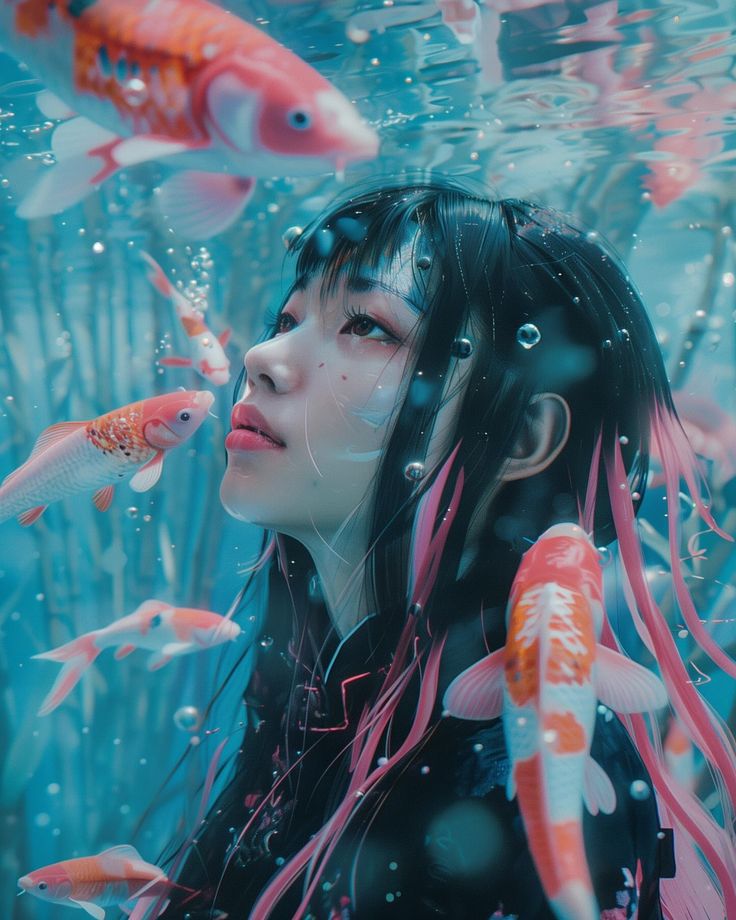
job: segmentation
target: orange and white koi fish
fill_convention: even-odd
[[[58,213],[79,201],[118,170],[142,162],[161,159],[183,171],[162,184],[160,205],[181,233],[205,238],[221,231],[237,218],[251,193],[255,177],[314,175],[344,168],[345,163],[377,156],[379,138],[363,121],[350,101],[309,65],[255,27],[205,0],[5,0],[0,5],[0,33],[3,49],[25,64],[61,98],[48,94],[39,101],[44,113],[58,118],[78,114],[55,129],[51,146],[58,163],[47,171],[17,208],[19,216],[29,218]]]
[[[157,291],[172,302],[179,320],[188,338],[190,357],[167,356],[158,360],[161,365],[179,367],[190,367],[215,386],[221,386],[227,384],[230,378],[230,363],[225,353],[224,348],[229,340],[231,332],[229,328],[223,331],[219,336],[215,336],[204,322],[204,314],[193,305],[169,280],[158,263],[147,253],[141,251],[141,256],[149,266],[148,279]]]
[[[444,705],[450,715],[471,719],[502,718],[511,767],[507,792],[510,800],[516,793],[530,851],[551,907],[559,920],[600,920],[586,859],[582,830],[582,801],[593,814],[614,812],[616,794],[607,773],[589,756],[598,699],[619,713],[657,709],[668,701],[662,682],[643,667],[598,643],[603,621],[602,575],[598,554],[581,527],[561,523],[548,529],[525,555],[512,586],[507,611],[507,645],[473,665],[454,680],[445,694]]]
[[[129,845],[118,845],[96,855],[61,861],[33,871],[17,880],[22,893],[26,892],[46,902],[82,909],[97,920],[104,920],[106,914],[104,907],[120,906],[133,899],[152,905],[161,895],[173,887],[162,869],[143,860],[135,848]]]
[[[52,425],[41,433],[28,459],[0,483],[0,522],[17,515],[21,524],[27,526],[37,520],[49,504],[70,495],[94,489],[93,501],[100,511],[109,509],[116,484],[128,480],[135,491],[143,493],[155,485],[161,474],[165,453],[190,438],[202,424],[214,400],[213,394],[207,391],[178,391],[132,403],[89,421],[65,422]]]
[[[667,771],[674,780],[690,792],[695,792],[696,778],[693,744],[679,721],[673,717],[670,721],[664,743],[664,758]]]
[[[101,629],[91,631],[55,649],[33,656],[33,658],[61,662],[63,666],[51,690],[44,700],[38,714],[45,715],[57,708],[76,685],[84,672],[104,649],[116,646],[115,659],[120,660],[137,649],[153,650],[147,665],[151,671],[160,669],[175,657],[213,647],[238,637],[242,630],[235,622],[210,611],[192,608],[175,607],[163,601],[151,599],[144,602],[132,613]]]

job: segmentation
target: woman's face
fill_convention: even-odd
[[[420,318],[419,306],[412,303],[413,273],[407,254],[379,273],[367,273],[351,286],[341,280],[332,294],[322,296],[320,276],[295,289],[277,319],[274,337],[249,349],[244,358],[247,380],[243,394],[233,409],[231,432],[227,438],[228,466],[219,492],[224,506],[232,516],[300,538],[331,540],[344,522],[357,518],[369,503],[365,501],[393,420],[393,413],[405,394],[404,373]]]

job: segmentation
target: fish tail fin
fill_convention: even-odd
[[[598,920],[600,912],[596,899],[590,886],[580,880],[576,879],[565,883],[555,896],[550,899],[550,905],[557,917],[574,918],[578,920]]]
[[[93,634],[88,634],[50,651],[33,656],[33,658],[61,662],[63,666],[50,691],[45,698],[37,714],[41,716],[48,714],[58,707],[79,681],[83,673],[102,651],[95,644]]]

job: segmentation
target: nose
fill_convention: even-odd
[[[300,383],[300,371],[292,352],[285,344],[286,336],[267,340],[254,346],[245,353],[244,362],[248,382],[251,388],[261,389],[276,394],[283,394],[294,390]]]

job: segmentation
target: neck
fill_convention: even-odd
[[[351,631],[356,625],[370,613],[366,590],[364,560],[368,541],[367,527],[356,522],[351,526],[344,525],[328,538],[314,531],[309,534],[293,534],[305,547],[311,556],[319,578],[324,599],[332,622],[341,638]]]

